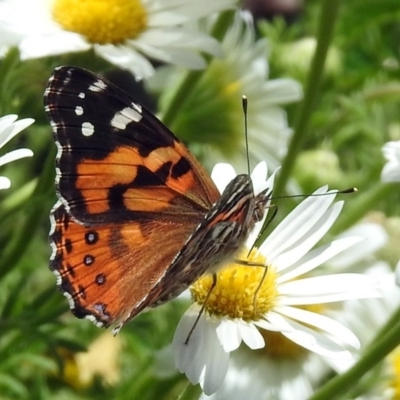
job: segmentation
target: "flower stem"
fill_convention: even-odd
[[[354,386],[362,376],[370,370],[400,344],[400,306],[384,327],[380,330],[358,362],[350,369],[345,373],[336,377],[330,381],[309,398],[309,400],[323,400],[328,399],[333,400],[337,398],[343,398],[343,394],[354,388]]]
[[[308,75],[304,98],[303,102],[299,105],[298,113],[294,125],[294,133],[291,139],[286,157],[285,158],[274,189],[274,195],[279,196],[283,194],[284,189],[294,167],[298,154],[301,149],[307,134],[307,130],[310,119],[318,98],[320,85],[322,78],[324,66],[328,50],[332,39],[334,27],[340,3],[340,0],[323,0],[317,36],[317,46]]]
[[[171,126],[181,108],[181,104],[184,103],[185,99],[190,91],[194,88],[204,72],[201,70],[194,70],[187,72],[180,85],[172,97],[171,101],[170,101],[163,114],[162,119],[165,125]],[[218,40],[222,40],[232,21],[233,16],[233,12],[227,11],[228,12],[221,13],[215,23],[211,32],[211,36]],[[207,63],[211,60],[211,55],[206,54],[203,56]]]

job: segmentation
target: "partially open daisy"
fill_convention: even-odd
[[[326,186],[315,191],[316,196],[307,198],[286,217],[258,249],[253,247],[259,231],[261,223],[253,230],[239,258],[244,261],[264,265],[265,267],[238,265],[233,262],[218,273],[217,283],[205,304],[205,310],[187,342],[188,335],[211,288],[212,278],[207,276],[200,279],[191,287],[193,303],[181,320],[176,331],[173,344],[177,368],[186,374],[192,383],[200,383],[205,393],[210,394],[216,391],[223,381],[229,362],[229,353],[237,349],[242,341],[251,349],[264,348],[265,340],[259,329],[278,332],[301,347],[324,356],[340,358],[352,357],[348,349],[358,348],[359,342],[353,333],[343,325],[317,311],[321,304],[357,298],[375,297],[380,295],[375,280],[362,274],[341,274],[300,277],[312,271],[335,255],[358,242],[360,238],[354,237],[335,240],[314,249],[313,248],[324,236],[337,218],[343,206],[343,201],[332,204],[337,193],[328,191]],[[225,174],[225,179],[217,185],[220,191],[231,177]],[[265,186],[265,175],[263,180],[254,183],[255,188]],[[273,176],[267,182],[272,188]]]
[[[387,162],[383,168],[381,175],[381,180],[384,182],[393,182],[400,181],[400,141],[393,141],[385,144],[382,149],[383,154]]]
[[[187,23],[235,5],[235,0],[204,0],[200,2],[193,0],[66,0],[4,0],[0,4],[0,46],[12,42],[20,48],[22,58],[26,59],[86,50],[93,48],[95,52],[108,61],[121,67],[131,70],[138,79],[146,78],[155,71],[147,58],[195,69],[204,68],[205,62],[199,53],[204,52],[216,55],[220,50],[217,42],[207,35],[186,27]]]
[[[196,86],[191,88],[180,105],[179,113],[169,127],[181,137],[190,142],[191,147],[207,167],[211,169],[216,159],[228,162],[234,161],[237,167],[244,170],[247,164],[246,153],[243,148],[243,112],[241,102],[242,95],[246,95],[248,99],[248,133],[250,159],[255,163],[265,160],[271,169],[280,166],[280,161],[286,153],[291,132],[283,105],[299,100],[302,96],[302,87],[296,80],[286,78],[270,79],[268,62],[269,44],[265,39],[256,39],[255,25],[249,15],[237,12],[232,24],[221,43],[224,55],[220,58],[213,58]],[[163,94],[168,97],[168,90]],[[165,82],[165,77],[159,81]]]
[[[11,114],[1,117],[0,118],[0,149],[17,134],[30,125],[34,122],[34,119],[28,118],[17,121],[18,116]],[[0,167],[6,164],[19,159],[22,158],[33,156],[33,152],[29,149],[18,149],[10,152],[0,157]],[[0,189],[8,189],[11,185],[10,181],[7,177],[0,176]]]

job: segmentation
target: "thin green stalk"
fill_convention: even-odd
[[[37,228],[42,221],[44,217],[49,211],[41,204],[37,204],[33,205],[29,204],[29,211],[26,218],[19,231],[18,237],[5,249],[4,253],[0,259],[0,280],[4,278],[10,270],[16,266],[25,253],[28,248]],[[54,183],[54,151],[49,151],[43,170],[40,176],[32,197],[41,196],[45,193],[49,192]]]
[[[384,327],[375,338],[357,363],[345,373],[336,377],[331,380],[314,394],[309,400],[324,400],[328,399],[333,400],[337,398],[344,398],[343,394],[351,390],[361,377],[369,371],[392,351],[400,344],[400,307]],[[386,333],[383,335],[381,334],[386,329]],[[396,324],[391,327],[389,324]]]
[[[312,62],[306,85],[304,99],[300,106],[294,126],[294,134],[289,145],[288,152],[283,162],[281,170],[278,176],[277,182],[274,188],[274,195],[279,196],[283,194],[287,182],[290,176],[298,155],[301,149],[307,134],[307,130],[311,115],[314,110],[319,94],[319,89],[321,82],[326,58],[333,34],[335,22],[336,21],[340,2],[339,0],[323,0],[317,36],[317,47]]]
[[[168,126],[171,126],[181,108],[181,105],[184,103],[188,93],[194,88],[201,77],[203,73],[203,70],[194,70],[187,72],[180,85],[171,100],[162,117],[163,122]],[[218,40],[222,40],[232,21],[233,15],[233,11],[228,11],[220,14],[211,32],[211,36]],[[207,63],[211,60],[211,56],[207,54],[203,55],[203,56]]]

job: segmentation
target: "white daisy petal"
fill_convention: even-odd
[[[302,257],[323,237],[333,224],[337,218],[343,206],[343,202],[338,202],[326,211],[324,215],[320,217],[317,223],[314,221],[310,221],[305,228],[308,232],[303,231],[304,236],[295,243],[292,243],[292,248],[287,248],[274,258],[271,259],[275,266],[281,271],[291,266],[296,261]],[[298,235],[294,234],[295,238]]]
[[[80,35],[69,32],[56,32],[58,33],[51,36],[39,35],[31,35],[22,40],[19,46],[21,54],[21,59],[24,60],[35,58],[39,58],[47,56],[52,56],[59,55],[71,52],[90,50],[91,45],[83,39]]]
[[[0,190],[7,189],[11,187],[11,182],[8,178],[0,176]]]
[[[387,162],[383,168],[381,175],[381,180],[384,182],[393,182],[400,181],[400,141],[393,141],[387,143],[383,146],[382,151]]]
[[[253,324],[246,323],[245,321],[240,321],[237,325],[242,340],[249,348],[253,350],[262,348],[266,345],[264,339],[259,331],[255,327]]]
[[[254,194],[258,194],[267,189],[271,187],[273,187],[273,181],[275,174],[275,172],[266,182],[266,178],[268,175],[268,170],[267,165],[265,161],[260,161],[254,168],[251,174],[251,176],[253,184]],[[271,183],[272,181],[272,185],[268,186],[267,187],[267,183]]]
[[[220,326],[220,322],[215,319],[209,318],[202,314],[187,343],[187,339],[190,331],[191,331],[198,316],[199,310],[198,306],[188,309],[184,316],[179,323],[175,333],[172,345],[177,369],[185,373],[188,379],[194,384],[200,383],[205,393],[214,393],[222,383],[229,363],[229,353],[225,352],[219,341],[216,328]]]
[[[352,227],[337,237],[345,241],[354,237],[358,237],[361,239],[357,244],[345,249],[329,261],[329,265],[335,268],[335,270],[344,269],[355,264],[360,261],[361,262],[383,247],[388,242],[388,235],[383,227],[379,223],[363,222]]]
[[[201,329],[195,329],[188,343],[185,343],[190,332],[199,314],[192,310],[190,308],[181,319],[176,329],[172,345],[175,356],[176,366],[178,370],[182,372],[184,371],[191,376],[193,374],[189,372],[189,367],[196,358],[200,350],[200,346],[202,342]],[[199,321],[199,326],[202,327],[202,318]],[[202,370],[203,366],[200,367]]]
[[[239,330],[237,329],[237,325],[236,321],[225,318],[221,320],[221,322],[218,326],[216,331],[220,341],[223,347],[225,352],[230,352],[236,350],[240,346],[242,338],[241,338]]]
[[[196,18],[200,18],[226,8],[232,7],[234,3],[230,0],[220,0],[216,2],[212,0],[204,0],[201,2],[194,2],[191,0],[178,0],[180,1],[163,0],[163,2],[149,2],[149,7],[148,9],[150,13],[149,26],[153,27],[173,25],[180,25]]]
[[[112,64],[118,65],[131,71],[137,80],[147,78],[154,73],[154,68],[148,60],[134,49],[130,47],[129,43],[126,45],[121,45],[117,47],[113,45],[95,45],[94,48],[97,53]]]
[[[395,273],[396,283],[399,287],[400,285],[400,260],[399,260],[396,266]]]
[[[18,116],[14,114],[10,114],[2,117],[0,117],[0,148],[8,142],[17,134],[30,125],[34,122],[34,119],[28,118],[17,121]],[[33,156],[33,152],[28,149],[18,149],[10,152],[1,156],[0,157],[0,167],[4,165],[19,159]],[[0,190],[6,189],[10,188],[11,184],[10,180],[8,178],[0,176]]]
[[[206,353],[208,356],[208,361],[204,377],[204,382],[199,382],[205,394],[211,394],[215,392],[219,389],[223,382],[229,365],[230,353],[222,352],[221,351],[215,352],[216,346],[213,348],[208,348],[208,351]],[[218,354],[218,358],[215,358],[216,354]]]
[[[335,198],[335,193],[331,196],[309,197],[298,206],[285,218],[260,247],[260,251],[268,254],[270,259],[274,259],[278,254],[294,245],[297,242],[313,228],[314,224],[318,223],[321,216],[323,216]],[[313,193],[316,194],[327,193],[326,187],[324,187]]]
[[[218,189],[221,194],[225,190],[227,185],[236,177],[236,172],[232,165],[227,163],[219,163],[214,166],[211,175],[211,177]]]
[[[300,346],[321,355],[334,358],[345,358],[352,357],[350,351],[343,349],[343,344],[339,344],[326,335],[323,334],[293,320],[286,317],[275,312],[268,314],[268,318],[272,321],[276,321],[284,328],[280,331],[283,335]]]
[[[297,329],[289,331],[289,330],[282,331],[283,335],[300,346],[309,350],[322,356],[327,357],[345,360],[353,360],[354,358],[350,351],[342,349],[343,347],[332,340],[327,336],[311,329],[303,325],[290,320],[288,320],[290,326]]]
[[[19,159],[27,157],[31,157],[33,156],[33,152],[29,149],[18,149],[13,151],[12,151],[0,157],[0,166],[1,166]]]
[[[0,4],[0,48],[14,44],[18,45],[22,59],[35,58],[72,52],[82,52],[94,47],[97,53],[108,61],[138,74],[136,78],[148,77],[154,73],[154,69],[150,62],[146,63],[138,58],[138,52],[145,58],[149,56],[161,61],[193,68],[201,68],[206,65],[201,52],[213,55],[221,54],[220,44],[208,34],[188,28],[196,27],[196,21],[202,18],[235,6],[235,0],[222,0],[218,1],[206,0],[199,3],[194,0],[165,0],[161,2],[150,0],[146,0],[125,6],[117,2],[104,2],[108,8],[96,8],[96,18],[92,18],[96,6],[94,2],[83,2],[72,11],[67,9],[65,2],[42,0],[2,0]],[[134,66],[133,62],[139,59],[140,66]],[[132,52],[130,57],[127,51]]]
[[[324,315],[294,307],[282,306],[277,306],[276,311],[289,318],[316,328],[328,333],[335,332],[335,337],[346,345],[350,346],[356,349],[360,348],[360,342],[353,332],[340,323]]]
[[[0,148],[10,141],[13,137],[26,128],[31,125],[35,120],[31,118],[22,119],[17,121],[18,116],[14,114],[10,114],[0,118]]]
[[[353,237],[354,238],[348,237],[349,238],[338,239],[311,251],[291,266],[290,271],[283,271],[277,280],[280,283],[286,282],[313,270],[314,269],[329,260],[336,255],[360,242],[363,238]]]
[[[349,274],[344,274],[326,275],[302,279],[284,283],[279,286],[279,290],[281,298],[280,304],[289,304],[293,305],[310,304],[314,304],[319,301],[325,303],[329,302],[340,301],[357,298],[380,297],[381,295],[377,281],[367,275],[347,273]]]

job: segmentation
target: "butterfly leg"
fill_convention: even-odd
[[[264,272],[261,280],[254,293],[253,302],[254,313],[256,310],[256,302],[259,290],[260,290],[266,276],[267,276],[268,270],[268,265],[263,264],[249,261],[245,260],[241,260],[235,259],[235,263],[240,265],[252,267],[262,267],[264,268]]]
[[[268,271],[268,266],[266,265],[264,265],[264,272],[261,280],[254,293],[253,301],[253,305],[254,313],[255,313],[257,308],[256,303],[257,297],[265,278],[266,278]]]
[[[196,319],[185,341],[185,345],[187,345],[194,330],[197,325],[200,318],[203,313],[204,313],[207,302],[210,297],[212,291],[216,285],[217,281],[217,276],[214,272],[212,275],[212,283],[210,288],[200,310]]]

